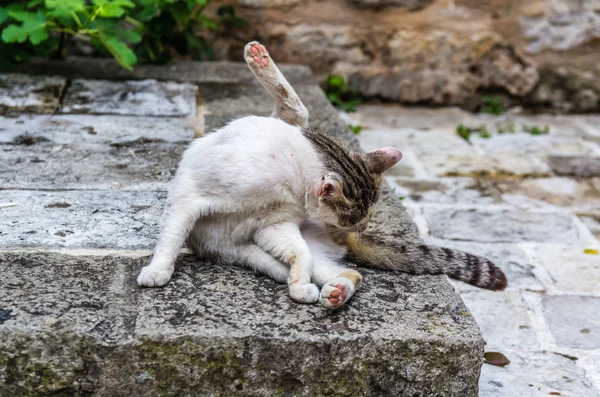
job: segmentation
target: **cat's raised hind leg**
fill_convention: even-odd
[[[348,301],[354,294],[358,288],[362,280],[362,276],[356,271],[328,261],[315,258],[315,264],[313,268],[313,279],[317,284],[322,286],[320,296],[320,301],[323,306],[334,309],[340,307]]]
[[[297,125],[304,128],[308,126],[308,111],[297,95],[294,90],[274,63],[265,47],[254,40],[246,45],[244,51],[244,57],[250,69],[264,87],[273,98],[275,103],[275,109],[274,116],[291,125]]]

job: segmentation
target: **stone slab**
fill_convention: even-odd
[[[488,258],[503,270],[506,275],[509,288],[523,289],[531,291],[541,292],[545,291],[543,284],[536,278],[532,270],[533,266],[527,254],[516,244],[494,243],[481,243],[465,241],[447,240],[443,240],[431,237],[426,238],[428,244],[456,249]],[[481,290],[468,284],[456,281],[452,281],[456,289],[460,292],[481,291]]]
[[[574,294],[595,294],[600,296],[600,255],[587,254],[584,252],[585,246],[549,246],[546,245],[535,247],[535,254],[541,264],[549,273],[554,285],[559,291]]]
[[[563,347],[582,349],[600,349],[600,315],[600,298],[580,296],[543,296],[544,316],[552,334],[558,346]]]
[[[151,79],[166,81],[175,81],[196,84],[231,84],[260,85],[256,79],[242,60],[242,48],[240,48],[239,62],[192,62],[180,61],[171,65],[137,65],[133,71],[126,70],[111,58],[94,58],[68,57],[64,60],[33,59],[27,64],[12,65],[8,64],[1,65],[1,71],[63,76],[72,79],[140,80]],[[278,67],[294,87],[301,84],[316,85],[317,82],[309,67],[302,65],[289,65],[278,63]]]
[[[156,241],[158,227],[166,192],[128,192],[116,190],[50,191],[3,190],[1,199],[3,203],[16,203],[14,206],[0,208],[0,247],[72,247],[134,249],[152,249]]]
[[[141,141],[147,141],[175,143],[189,143],[194,137],[194,131],[192,125],[188,119],[175,117],[136,117],[109,115],[102,116],[90,115],[64,115],[42,116],[22,115],[14,118],[0,117],[0,143],[13,143],[27,141],[28,136],[37,141],[41,139],[58,144],[70,145],[84,143],[98,143],[124,145]]]
[[[76,79],[71,82],[63,101],[60,112],[64,114],[72,113],[79,114],[107,114],[145,116],[178,117],[192,117],[196,115],[196,101],[197,87],[190,84],[170,82],[159,82],[155,80],[149,80],[116,82],[104,80],[88,80]]]
[[[561,243],[566,244],[579,242],[579,234],[576,226],[570,216],[555,213],[525,212],[504,210],[500,211],[486,211],[471,209],[440,209],[424,207],[424,213],[428,221],[431,235],[443,239],[494,243],[519,242]]]
[[[600,239],[600,223],[596,218],[587,216],[581,216],[580,218],[586,226],[599,241]]]
[[[598,395],[591,383],[585,379],[585,373],[583,369],[578,367],[575,361],[556,353],[542,351],[538,352],[504,350],[500,351],[512,362],[508,366],[500,367],[484,364],[480,381],[480,397],[505,397],[510,396],[529,397],[568,396],[574,397],[593,396]]]
[[[548,161],[551,168],[556,174],[561,175],[580,177],[596,177],[600,176],[600,157],[567,156],[551,156]]]
[[[485,153],[496,154],[520,154],[533,155],[538,157],[553,156],[575,156],[600,155],[600,147],[596,144],[577,137],[533,136],[529,134],[520,133],[512,134],[505,133],[501,135],[494,134],[491,138],[485,139],[476,135],[471,138],[472,146],[482,149]]]
[[[40,142],[30,146],[16,145],[0,145],[0,184],[3,189],[112,189],[166,191],[173,176],[186,145],[180,144],[135,143],[112,146],[104,145],[58,145],[48,142]]]
[[[500,193],[495,187],[493,181],[468,177],[449,177],[425,179],[420,179],[414,178],[386,176],[386,180],[396,189],[396,193],[418,203],[445,204],[476,205],[485,205],[502,203],[502,199]]]
[[[572,207],[598,207],[600,204],[600,191],[586,180],[578,180],[573,178],[559,177],[551,177],[549,178],[533,178],[529,179],[501,180],[496,183],[496,187],[502,194],[503,201],[518,205],[527,204],[538,207],[551,205],[555,206]]]
[[[550,168],[538,158],[532,156],[511,154],[501,155],[477,154],[449,153],[435,153],[421,156],[420,160],[424,163],[425,167],[433,174],[437,176],[489,176],[493,177],[512,176],[547,176],[550,172]]]
[[[331,312],[318,305],[298,305],[288,298],[285,286],[235,266],[217,266],[196,260],[190,256],[180,256],[172,283],[162,289],[141,289],[135,283],[136,272],[149,259],[112,256],[72,256],[54,253],[30,253],[22,252],[0,252],[0,265],[2,269],[0,307],[13,312],[0,326],[0,378],[4,383],[0,396],[90,393],[109,395],[197,395],[198,391],[212,395],[345,395],[379,396],[383,393],[395,395],[476,395],[477,387],[464,379],[477,378],[483,345],[473,320],[461,300],[441,277],[428,281],[428,289],[422,289],[423,278],[364,270],[365,286],[354,296],[352,304],[337,312]]]
[[[520,290],[510,288],[502,292],[488,291],[481,290],[461,293],[461,297],[473,315],[484,336],[486,343],[485,351],[501,352],[507,349],[535,350],[540,348],[539,343],[528,316],[528,309],[522,299]],[[490,311],[490,307],[495,308]]]
[[[51,114],[57,110],[62,92],[66,84],[66,79],[56,76],[35,76],[20,74],[0,74],[0,115],[13,115],[21,113]]]

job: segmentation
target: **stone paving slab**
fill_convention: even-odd
[[[553,171],[559,175],[563,175],[579,177],[596,177],[600,176],[600,157],[565,156],[551,156],[549,159],[549,163]]]
[[[139,117],[108,115],[104,116],[86,115],[54,115],[50,116],[20,115],[22,116],[9,118],[0,116],[0,143],[8,143],[23,142],[27,136],[39,141],[39,137],[57,144],[63,144],[68,145],[85,143],[125,144],[138,141],[155,141],[187,144],[194,138],[194,131],[189,119],[174,117]]]
[[[469,176],[473,175],[497,177],[510,176],[517,176],[521,177],[532,176],[546,176],[550,174],[550,168],[538,158],[532,156],[511,154],[503,155],[479,154],[447,153],[440,153],[434,152],[420,157],[421,160],[430,173],[437,176]]]
[[[485,139],[475,136],[470,139],[474,147],[481,148],[485,153],[496,154],[513,154],[533,155],[538,157],[555,156],[596,156],[600,155],[597,145],[578,137],[557,137],[551,136],[542,138],[523,133],[509,134],[505,134],[501,135],[494,135],[490,138]]]
[[[578,229],[571,217],[563,214],[534,212],[524,212],[504,210],[500,211],[488,211],[461,209],[439,209],[424,207],[424,213],[428,221],[432,236],[444,239],[494,243],[511,242],[532,242],[555,243],[576,243],[580,241]]]
[[[2,223],[0,238],[0,247],[75,247],[137,249],[152,249],[156,241],[163,202],[167,192],[129,192],[117,190],[54,191],[3,190],[1,200],[3,204],[16,203],[14,206],[0,208]]]
[[[35,76],[20,74],[0,74],[0,115],[12,115],[20,113],[38,113],[43,114],[54,113],[58,108],[60,98],[66,83],[66,79],[56,76]]]
[[[504,367],[496,367],[489,365],[483,366],[480,385],[481,395],[487,397],[505,397],[509,396],[532,397],[562,396],[569,397],[592,397],[597,395],[590,381],[585,378],[585,373],[573,360],[552,352],[502,351],[511,360],[511,364]]]
[[[139,289],[135,283],[135,274],[148,257],[133,258],[114,256],[75,256],[53,253],[1,252],[0,263],[9,270],[0,280],[0,288],[9,293],[0,297],[0,307],[13,310],[9,319],[0,324],[0,351],[12,351],[10,372],[0,365],[0,379],[19,379],[20,383],[10,382],[0,392],[2,396],[41,391],[68,394],[83,391],[112,395],[126,393],[136,395],[192,395],[203,389],[215,394],[288,395],[380,395],[382,390],[395,395],[475,395],[477,389],[463,381],[472,376],[464,362],[479,362],[481,342],[472,318],[450,286],[440,277],[427,282],[428,289],[422,289],[423,278],[365,270],[365,287],[354,297],[354,304],[336,312],[329,312],[316,305],[298,305],[289,300],[285,286],[237,267],[212,265],[181,255],[172,283],[161,289]],[[34,368],[45,368],[42,375],[22,377]],[[267,364],[277,362],[277,371]],[[454,374],[450,383],[447,374]]]
[[[558,346],[571,348],[584,349],[600,349],[600,311],[600,298],[583,296],[545,296],[543,299],[544,311],[550,330]]]
[[[544,246],[533,247],[534,254],[542,267],[548,272],[553,286],[560,292],[575,294],[587,294],[600,296],[600,255],[588,254],[584,252],[585,246]]]
[[[0,165],[0,186],[4,189],[105,189],[121,188],[128,190],[157,190],[166,191],[173,176],[186,145],[176,144],[138,143],[111,146],[105,145],[57,145],[47,142],[40,142],[30,146],[14,145],[0,147],[1,160]]]
[[[195,99],[197,92],[197,87],[193,85],[170,82],[159,82],[155,80],[149,80],[117,82],[102,80],[81,80],[77,79],[72,81],[61,106],[60,113],[93,114],[107,114],[145,116],[180,117],[192,117],[196,115]]]
[[[396,194],[416,203],[433,204],[487,205],[503,202],[500,193],[493,185],[470,177],[449,177],[437,179],[422,179],[406,177],[396,177],[390,176],[385,178],[395,190]]]

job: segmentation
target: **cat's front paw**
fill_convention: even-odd
[[[293,284],[289,286],[289,293],[291,298],[295,301],[301,303],[313,303],[319,300],[319,291],[318,287],[314,284]]]
[[[172,272],[161,270],[156,269],[149,266],[145,266],[141,271],[137,279],[138,285],[145,287],[161,287],[167,284],[170,280]]]

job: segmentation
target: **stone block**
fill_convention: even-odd
[[[481,290],[461,293],[461,297],[473,315],[483,335],[486,342],[485,350],[500,352],[509,349],[536,350],[540,347],[528,316],[528,309],[522,299],[520,291],[512,288],[499,292]]]
[[[549,156],[549,165],[556,174],[561,175],[579,177],[596,177],[600,176],[600,157],[565,156]]]
[[[485,397],[498,397],[517,396],[521,397],[564,396],[594,396],[596,393],[591,383],[585,379],[585,371],[577,365],[576,361],[562,355],[551,352],[541,352],[501,350],[512,363],[504,367],[500,367],[484,364],[480,381],[480,396]]]
[[[584,252],[585,246],[566,246],[558,245],[554,246],[544,245],[535,247],[534,253],[542,266],[549,272],[552,281],[555,288],[562,292],[574,294],[593,294],[600,295],[600,255],[588,254]]]
[[[340,395],[440,395],[475,396],[483,344],[472,319],[464,305],[442,278],[429,278],[427,290],[422,288],[423,278],[364,270],[365,286],[354,297],[352,303],[340,311],[331,312],[318,305],[298,305],[289,299],[286,286],[234,266],[216,266],[183,255],[179,258],[173,280],[163,289],[141,289],[135,283],[136,273],[148,257],[134,258],[115,256],[72,256],[54,253],[21,252],[0,252],[0,267],[8,270],[0,280],[0,307],[13,312],[0,326],[0,377],[4,384],[0,396],[91,393],[145,395],[193,395],[200,391],[213,395]],[[24,286],[33,295],[23,294]]]
[[[519,242],[561,243],[566,244],[579,242],[579,233],[577,227],[570,216],[554,213],[524,212],[504,210],[500,211],[486,211],[463,209],[437,209],[424,207],[424,213],[429,223],[430,232],[432,236],[444,239],[494,243]]]
[[[543,162],[536,157],[512,154],[500,155],[470,154],[456,153],[434,153],[425,155],[420,158],[430,172],[437,176],[489,176],[493,177],[508,176],[547,176],[550,172],[550,168]]]
[[[0,208],[1,222],[0,247],[72,247],[134,249],[152,249],[156,241],[159,221],[166,192],[128,192],[116,190],[31,191],[23,190],[3,190],[2,195],[2,203],[16,203],[14,206]]]
[[[420,203],[435,204],[488,205],[502,202],[502,198],[492,181],[467,177],[447,177],[436,179],[419,179],[403,177],[396,177],[390,176],[385,178],[396,190],[399,195],[408,197],[411,200]]]
[[[544,312],[544,316],[552,334],[558,346],[563,347],[579,349],[600,349],[600,315],[600,298],[596,297],[576,296],[545,296],[543,300]]]
[[[115,82],[104,80],[83,80],[77,79],[72,81],[64,99],[60,112],[64,114],[72,113],[79,114],[104,114],[144,116],[179,117],[193,117],[196,113],[196,101],[197,87],[191,84],[170,82],[161,82],[154,80],[150,80]]]
[[[600,192],[587,181],[563,177],[551,177],[549,178],[542,178],[503,180],[497,182],[496,187],[502,194],[503,200],[518,205],[528,204],[537,207],[546,205],[580,207],[597,207],[600,203]]]
[[[66,83],[66,79],[55,76],[35,76],[20,74],[0,74],[0,115],[13,115],[21,113],[50,114],[55,112],[59,105],[59,100]]]
[[[492,130],[493,136],[487,139],[481,138],[477,135],[471,136],[471,141],[474,147],[480,148],[487,153],[495,155],[502,154],[512,155],[517,154],[530,155],[539,157],[552,156],[579,156],[600,155],[600,147],[596,144],[577,137],[533,136],[529,134],[519,133],[513,134],[505,133],[500,135],[496,134]]]

